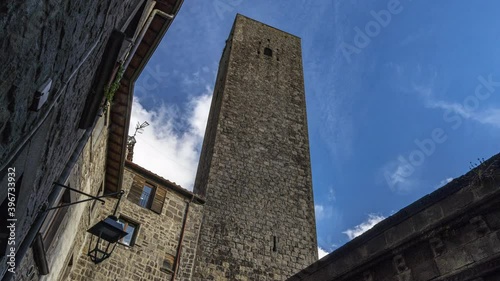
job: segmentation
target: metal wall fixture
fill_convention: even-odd
[[[62,184],[54,182],[54,184],[61,187],[86,196],[90,198],[45,209],[43,212],[48,212],[57,209],[63,208],[90,201],[98,201],[103,204],[106,202],[100,198],[117,196],[118,200],[116,203],[113,214],[108,216],[107,218],[99,222],[87,230],[91,235],[87,254],[94,263],[98,264],[110,257],[114,250],[118,241],[127,235],[128,233],[124,231],[123,226],[118,221],[116,215],[124,190],[99,196],[94,196]],[[41,251],[35,251],[41,254],[34,258],[41,262],[42,266],[44,263],[45,257],[43,249],[43,242],[41,248]],[[44,273],[49,274],[48,269]],[[36,246],[37,242],[33,244]]]

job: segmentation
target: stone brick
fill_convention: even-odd
[[[500,241],[496,233],[490,233],[489,235],[483,236],[465,245],[465,249],[470,253],[474,261],[481,261],[481,260],[494,255],[500,252]]]

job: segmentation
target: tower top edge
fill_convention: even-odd
[[[289,32],[283,30],[262,22],[249,17],[241,14],[239,13],[237,13],[233,24],[233,31],[235,26],[239,19],[245,19],[273,29],[286,34],[293,37],[298,39],[301,40],[301,37],[298,36]]]

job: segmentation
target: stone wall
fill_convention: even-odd
[[[46,253],[50,273],[43,276],[36,273],[33,278],[28,274],[31,270],[38,271],[32,255],[31,250],[28,256],[20,265],[18,271],[20,274],[16,276],[15,280],[64,281],[61,276],[65,271],[72,256],[77,257],[83,245],[86,230],[90,228],[90,224],[99,212],[100,203],[96,202],[89,202],[71,206],[67,208],[67,213],[59,226],[55,237]],[[80,190],[89,194],[97,195],[103,188],[107,135],[107,127],[104,126],[105,118],[103,117],[98,120],[98,125],[86,145],[82,153],[74,167],[65,185],[78,188]],[[89,198],[88,197],[77,193],[72,193],[71,200],[73,202]]]
[[[105,44],[113,28],[121,29],[140,0],[85,1],[53,0],[35,1],[27,0],[21,1],[7,0],[0,3],[0,46],[3,51],[0,54],[0,140],[0,161],[2,166],[15,167],[18,181],[22,178],[17,187],[20,191],[20,195],[17,199],[17,211],[16,239],[17,247],[21,244],[52,188],[52,183],[57,180],[84,132],[78,129],[78,124],[93,78],[102,56]],[[52,79],[52,88],[47,103],[37,112],[28,110],[36,91],[48,78]],[[6,272],[5,257],[0,258],[0,277]],[[7,186],[6,170],[0,171],[1,186]],[[5,188],[0,188],[0,202],[4,201],[7,195]],[[17,148],[21,148],[9,163],[5,163]],[[40,129],[30,136],[34,129],[43,119]],[[23,147],[24,140],[28,140]]]
[[[283,280],[316,260],[317,250],[305,101],[300,39],[294,36],[239,15],[236,20],[221,61],[195,185],[195,193],[207,196],[196,261],[195,280]]]
[[[487,281],[500,280],[500,155],[496,155],[471,172],[451,182],[444,187],[410,205],[324,258],[293,276],[289,281],[303,280],[308,281],[406,280],[421,281],[431,280],[448,281]]]
[[[122,281],[171,280],[173,271],[160,270],[167,255],[177,256],[177,252],[187,205],[191,198],[175,191],[164,185],[164,180],[139,173],[133,169],[127,168],[124,173],[123,189],[125,193],[121,201],[117,216],[130,220],[139,224],[138,234],[134,244],[130,246],[119,244],[110,258],[97,265],[91,262],[85,250],[81,252],[75,265],[70,275],[70,280],[81,281],[95,280],[104,281],[124,280]],[[197,244],[203,206],[194,202],[190,204],[183,240],[179,267],[176,280],[183,281],[191,280],[195,251]],[[147,182],[157,187],[163,187],[167,189],[167,195],[160,215],[133,202],[129,201],[127,195],[134,182],[142,183]],[[98,218],[100,220],[111,214],[117,199],[108,199]],[[85,245],[89,239],[87,234]]]

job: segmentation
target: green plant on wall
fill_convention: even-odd
[[[120,64],[120,65],[114,79],[112,83],[108,85],[104,88],[104,95],[106,99],[106,100],[103,106],[103,112],[105,115],[107,111],[113,100],[114,96],[120,85],[120,82],[123,76],[124,72],[124,68],[122,64]]]

